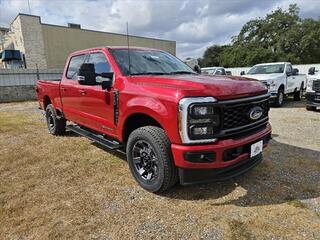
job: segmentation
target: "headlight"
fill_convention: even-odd
[[[309,92],[313,92],[313,88],[312,90],[313,86],[313,81],[317,79],[308,79],[307,84],[306,91]]]
[[[206,117],[214,114],[214,110],[213,106],[206,106],[196,105],[192,107],[191,112],[193,116],[201,118],[202,117]]]
[[[216,141],[214,135],[220,126],[220,113],[219,109],[213,104],[217,101],[212,97],[199,97],[193,98],[185,98],[180,100],[179,105],[179,130],[182,142],[187,144],[189,143],[212,142]]]
[[[276,81],[275,80],[271,80],[270,82],[270,86],[274,87],[275,85],[276,87]]]

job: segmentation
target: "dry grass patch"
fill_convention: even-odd
[[[300,148],[274,140],[266,153],[264,161],[256,168],[247,174],[236,179],[221,183],[183,187],[178,186],[165,194],[157,195],[146,192],[137,185],[131,176],[124,156],[106,150],[81,137],[71,134],[61,137],[55,137],[48,134],[42,115],[38,112],[28,113],[38,106],[34,103],[21,103],[12,105],[5,104],[0,107],[0,239],[159,239],[278,239],[282,238],[293,239],[316,239],[319,234],[320,218],[316,211],[319,207],[320,177],[319,152]],[[303,202],[314,198],[312,207]]]

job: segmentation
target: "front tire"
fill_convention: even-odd
[[[171,150],[170,142],[164,130],[158,127],[152,126],[145,126],[137,129],[130,134],[126,149],[129,167],[132,174],[141,187],[150,192],[162,192],[170,188],[177,182],[178,178],[177,168],[174,166]]]
[[[57,117],[56,113],[52,104],[49,104],[46,108],[46,112],[45,117],[46,115],[47,126],[50,134],[55,135],[62,135],[65,133],[66,127],[66,123],[65,119]]]
[[[275,106],[277,107],[281,107],[283,105],[284,99],[284,92],[283,88],[279,88],[276,99],[275,100]]]

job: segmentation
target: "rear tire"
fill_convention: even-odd
[[[303,84],[301,84],[300,90],[295,92],[294,95],[294,101],[300,101],[302,99],[303,93]]]
[[[173,161],[170,142],[164,130],[158,127],[152,126],[147,126],[136,129],[132,132],[129,137],[126,148],[127,158],[130,170],[135,179],[141,187],[150,192],[157,192],[157,193],[165,191],[177,183],[178,177],[178,173]]]
[[[282,87],[280,88],[279,88],[276,99],[275,100],[275,106],[277,107],[281,107],[283,105],[284,99],[284,91]]]
[[[45,113],[47,124],[47,126],[50,134],[55,135],[62,135],[65,133],[66,127],[66,120],[63,118],[58,118],[52,104],[49,104],[46,109],[46,115]]]

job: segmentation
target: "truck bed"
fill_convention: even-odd
[[[46,98],[46,96],[54,102],[56,106],[60,106],[61,105],[60,96],[60,83],[61,79],[56,79],[52,80],[38,80],[36,87],[36,89],[39,101],[40,107],[40,108],[45,110],[44,107],[45,106],[44,102]]]

